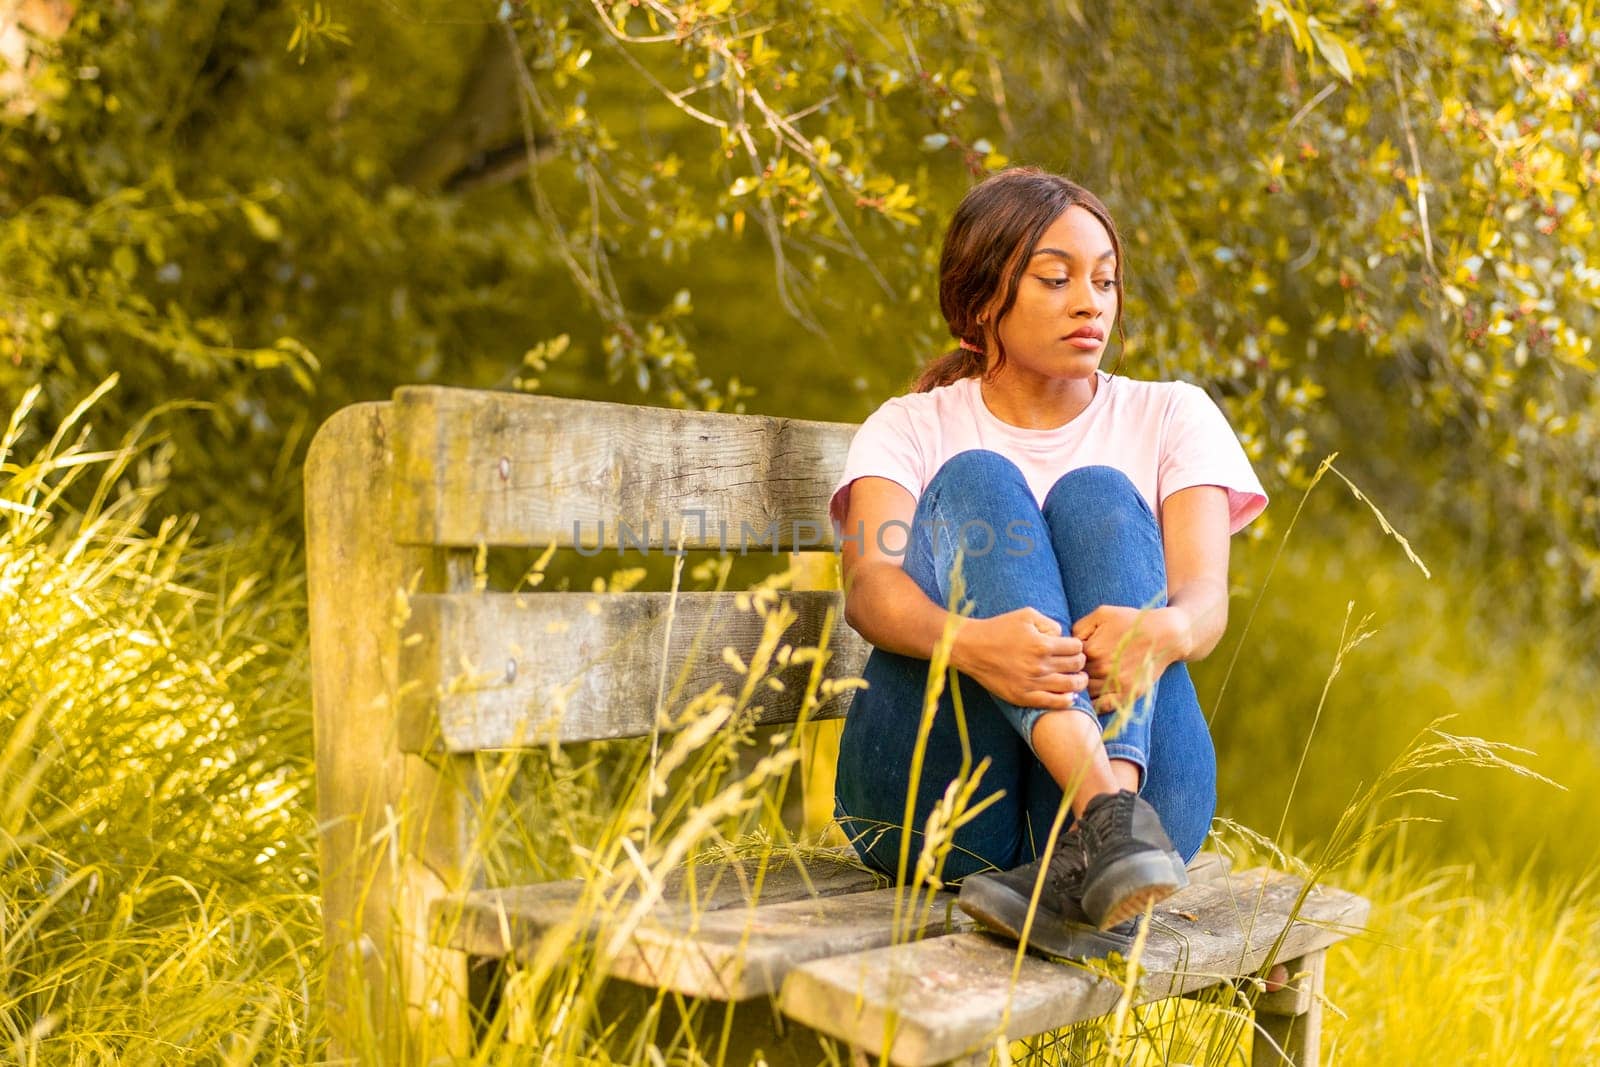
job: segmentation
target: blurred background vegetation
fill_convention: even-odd
[[[1438,714],[1458,715],[1450,729],[1526,745],[1529,765],[1569,788],[1477,772],[1430,781],[1460,801],[1416,800],[1439,823],[1407,829],[1404,898],[1445,863],[1498,873],[1476,899],[1505,901],[1548,882],[1547,910],[1594,868],[1586,829],[1600,781],[1600,446],[1594,339],[1600,306],[1600,89],[1594,81],[1600,24],[1584,2],[1272,0],[1220,5],[989,1],[327,0],[0,0],[0,396],[14,423],[0,472],[0,598],[9,619],[2,707],[7,951],[3,1041],[87,1062],[100,1053],[308,1057],[317,1046],[315,894],[303,622],[300,469],[310,433],[334,409],[418,381],[857,422],[949,344],[935,302],[937,244],[947,214],[974,179],[1015,161],[1057,169],[1099,192],[1120,223],[1127,251],[1127,345],[1110,356],[1123,374],[1197,381],[1223,404],[1276,503],[1236,546],[1231,636],[1197,675],[1219,743],[1223,813],[1271,835],[1305,756],[1283,837],[1303,844],[1327,833],[1350,798]],[[1336,451],[1340,469],[1408,539],[1433,574],[1426,578],[1342,481],[1324,478],[1286,542],[1289,520],[1322,457]],[[1350,603],[1372,630],[1316,711]],[[1580,957],[1600,949],[1592,929],[1570,935]]]

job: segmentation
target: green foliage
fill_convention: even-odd
[[[776,5],[516,2],[270,5],[244,0],[82,7],[62,32],[43,32],[0,120],[0,384],[12,399],[38,379],[56,411],[114,368],[124,375],[123,422],[175,394],[209,401],[206,417],[176,431],[182,505],[239,525],[296,522],[296,465],[310,426],[334,407],[416,381],[511,387],[681,405],[857,420],[947,343],[932,300],[938,234],[971,180],[1016,159],[1065,171],[1103,194],[1127,237],[1130,335],[1123,371],[1204,381],[1226,404],[1251,456],[1276,485],[1299,483],[1307,456],[1342,447],[1356,476],[1408,516],[1441,513],[1477,547],[1464,566],[1567,607],[1594,604],[1600,585],[1595,363],[1597,98],[1590,85],[1600,32],[1574,0],[1518,6],[1257,0],[1253,17],[1163,1],[1099,6],[789,0]],[[519,355],[559,334],[572,340],[561,368],[530,385]]]

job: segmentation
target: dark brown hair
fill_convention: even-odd
[[[939,266],[940,309],[954,337],[986,351],[991,343],[996,351],[995,370],[1004,365],[1006,354],[998,335],[997,324],[1011,310],[1032,250],[1052,223],[1072,205],[1085,208],[1103,224],[1113,243],[1117,289],[1121,293],[1124,262],[1119,234],[1106,207],[1093,193],[1064,177],[1033,167],[1015,167],[996,173],[970,189],[957,208],[945,234]],[[959,348],[931,360],[918,376],[912,391],[921,392],[984,372],[987,352]],[[1122,342],[1122,302],[1119,298],[1115,329]]]

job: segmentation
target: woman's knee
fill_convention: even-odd
[[[936,472],[930,482],[930,489],[936,483],[958,480],[966,487],[977,487],[997,485],[1020,485],[1026,488],[1026,479],[1019,467],[1010,459],[994,451],[985,449],[972,449],[955,454],[944,462]]]
[[[999,549],[1018,554],[1018,546],[1038,537],[1042,530],[1034,530],[1041,519],[1033,493],[1020,469],[1009,459],[993,451],[979,449],[962,452],[950,458],[939,469],[917,503],[908,554],[953,554],[958,546],[970,556],[983,557]]]
[[[1070,535],[1075,543],[1136,543],[1140,540],[1159,539],[1159,526],[1149,504],[1127,476],[1117,469],[1105,466],[1091,466],[1070,471],[1057,480],[1046,497],[1042,511],[1053,531]]]
[[[1099,508],[1123,505],[1150,515],[1149,505],[1126,474],[1114,467],[1103,465],[1093,465],[1078,468],[1063,474],[1052,486],[1045,499],[1046,512],[1053,506],[1079,507],[1089,505]]]

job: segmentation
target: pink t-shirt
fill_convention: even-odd
[[[898,483],[918,499],[942,464],[958,453],[975,449],[991,450],[1017,463],[1041,508],[1049,490],[1064,473],[1085,466],[1106,465],[1125,473],[1158,516],[1167,495],[1194,485],[1218,485],[1229,491],[1230,533],[1239,531],[1260,513],[1268,500],[1241,446],[1221,410],[1203,390],[1189,383],[1140,381],[1099,372],[1099,385],[1088,407],[1064,426],[1043,430],[1018,427],[1001,421],[985,405],[975,376],[927,391],[889,398],[865,420],[851,441],[843,474],[830,500],[830,515],[838,534],[847,516],[850,484],[861,476],[880,476]]]

